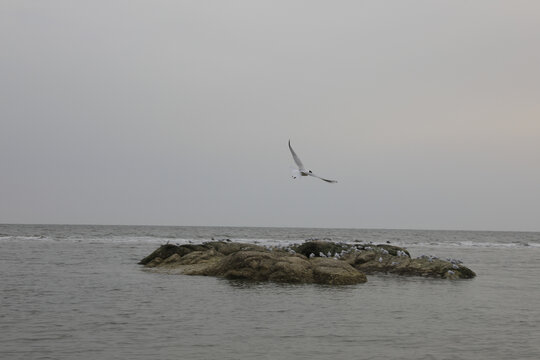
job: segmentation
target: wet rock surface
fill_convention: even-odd
[[[462,265],[460,261],[452,259],[443,260],[432,256],[424,256],[414,259],[406,249],[388,244],[363,244],[337,243],[329,241],[314,240],[286,247],[273,247],[223,241],[216,241],[199,244],[173,245],[169,244],[163,245],[138,263],[161,272],[194,275],[215,276],[230,279],[239,279],[255,281],[269,281],[287,283],[312,283],[334,285],[346,285],[367,282],[366,274],[385,273],[400,275],[453,279],[468,279],[477,276],[473,271]]]

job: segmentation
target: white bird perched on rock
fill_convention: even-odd
[[[331,180],[320,177],[316,175],[310,170],[306,170],[303,164],[300,159],[297,155],[292,148],[289,139],[289,143],[288,143],[293,159],[296,164],[298,168],[293,168],[292,171],[292,177],[295,179],[302,176],[312,176],[322,180],[329,183],[337,183],[337,181],[335,180]]]

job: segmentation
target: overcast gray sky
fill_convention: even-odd
[[[540,1],[251,1],[1,1],[0,6],[0,223],[142,224],[508,230],[540,230]],[[287,145],[288,138],[307,167],[319,175],[340,181],[331,185],[313,178],[292,180],[289,167],[293,164]]]

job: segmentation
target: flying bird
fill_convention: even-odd
[[[312,176],[322,180],[329,183],[337,183],[337,181],[335,180],[331,180],[320,177],[316,175],[310,170],[306,170],[300,159],[292,148],[289,140],[288,144],[293,158],[298,168],[293,168],[292,171],[292,177],[295,179],[299,177],[300,176]]]

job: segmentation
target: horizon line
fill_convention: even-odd
[[[10,225],[19,226],[73,226],[111,226],[126,227],[130,226],[149,227],[189,227],[232,228],[254,228],[303,229],[317,229],[340,230],[378,230],[401,231],[431,231],[454,232],[514,232],[535,233],[539,233],[540,230],[490,230],[453,229],[415,228],[369,227],[330,227],[308,226],[281,226],[233,225],[186,225],[154,224],[106,224],[84,223],[0,223],[0,226]]]

